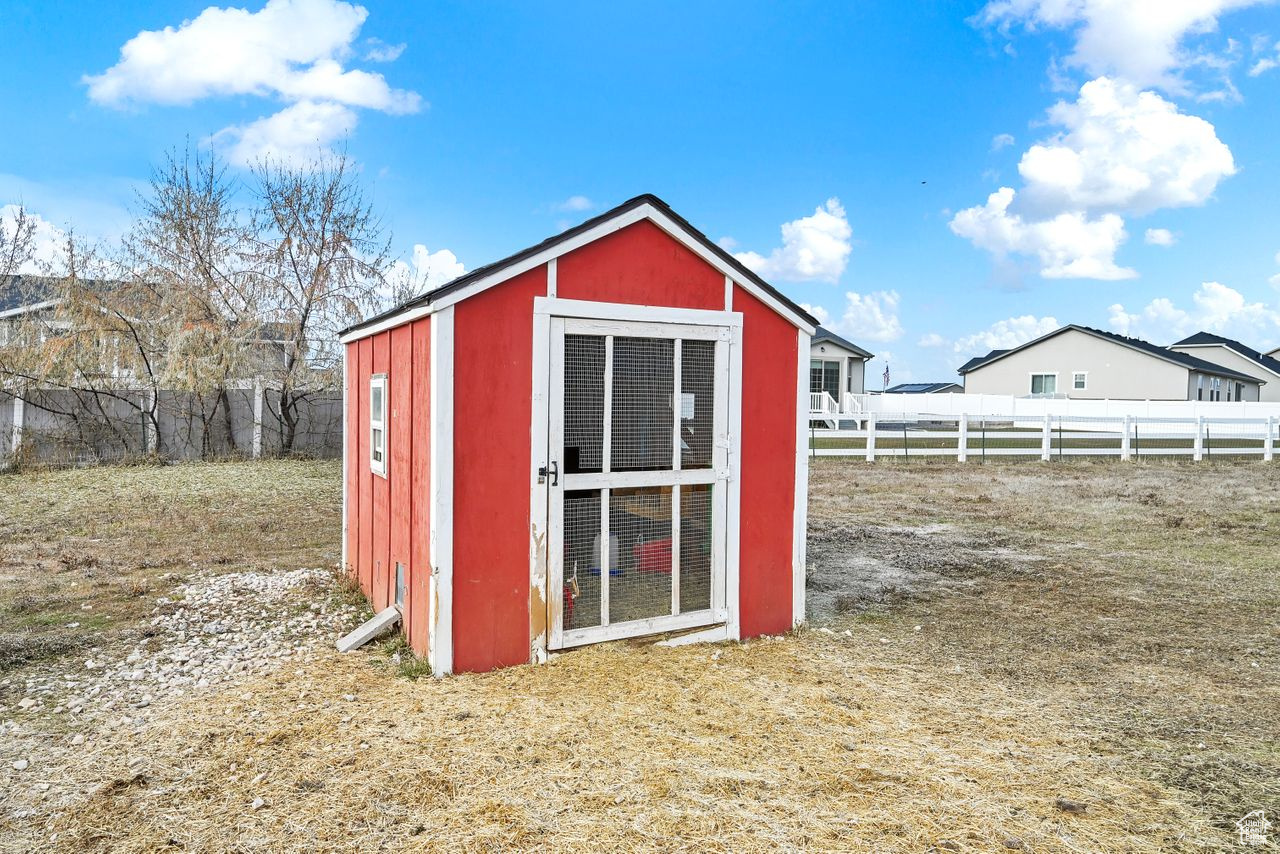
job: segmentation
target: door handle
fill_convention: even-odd
[[[550,475],[552,479],[551,486],[558,486],[558,463],[553,461],[547,466],[543,466],[538,469],[538,483],[545,483],[547,476]]]

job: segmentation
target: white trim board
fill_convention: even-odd
[[[453,500],[454,412],[453,408],[454,314],[452,308],[432,314],[430,345],[430,481],[429,559],[431,570],[428,598],[428,653],[433,675],[442,676],[453,671],[452,619],[453,615]]]
[[[811,349],[811,337],[802,331],[798,331],[798,381],[795,486],[794,494],[792,592],[792,626],[798,626],[806,621],[806,573],[808,473],[809,459],[808,449],[809,431],[809,393],[808,356]]]
[[[342,343],[358,340],[442,310],[493,286],[549,263],[561,256],[598,240],[637,222],[648,220],[687,248],[730,280],[808,334],[813,334],[816,328],[771,294],[751,281],[705,245],[694,235],[648,202],[621,213],[577,235],[558,242],[544,250],[510,264],[432,302],[407,309],[368,326],[354,330],[340,337]]]

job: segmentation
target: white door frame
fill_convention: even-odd
[[[545,661],[547,650],[610,639],[714,625],[708,637],[738,638],[738,484],[740,461],[737,445],[741,415],[741,313],[603,303],[538,297],[534,305],[530,496],[530,601],[531,661]],[[559,456],[551,453],[552,412],[563,403],[563,333],[652,336],[716,341],[716,373],[727,378],[722,391],[717,383],[712,469],[575,475],[575,489],[600,488],[606,485],[619,486],[718,482],[723,487],[713,506],[713,597],[711,610],[572,631],[567,638],[560,627],[563,604],[562,500],[552,500],[551,489],[565,490],[564,474],[556,487],[538,472]]]

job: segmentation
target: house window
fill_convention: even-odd
[[[1239,401],[1243,400],[1244,387],[1242,383],[1236,383],[1236,400]]]
[[[1073,375],[1073,389],[1078,390],[1085,390],[1087,387],[1087,372],[1075,372]]]
[[[811,393],[825,392],[831,396],[833,400],[840,401],[840,361],[812,359],[810,373],[810,389]]]
[[[1221,379],[1215,376],[1211,381],[1211,386],[1210,401],[1221,401]]]
[[[1197,400],[1203,400],[1204,396],[1204,375],[1197,375]]]
[[[386,477],[386,396],[387,374],[376,374],[371,378],[370,395],[370,460],[371,470],[376,474]]]
[[[1038,374],[1031,374],[1031,394],[1040,394],[1047,395],[1056,394],[1056,379],[1057,375],[1053,373],[1040,373]]]

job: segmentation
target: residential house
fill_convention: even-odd
[[[958,371],[965,379],[965,392],[972,393],[1089,399],[1180,400],[1259,400],[1263,372],[1260,368],[1248,372],[1199,357],[1110,332],[1072,324],[1014,348],[994,351],[966,362]]]
[[[1254,375],[1266,380],[1266,384],[1262,386],[1259,399],[1263,401],[1280,402],[1280,359],[1260,352],[1238,341],[1202,331],[1169,346],[1171,350],[1202,358],[1243,373]]]
[[[810,394],[826,393],[834,404],[842,409],[845,393],[865,394],[865,366],[867,361],[873,358],[873,354],[819,325],[811,339]]]

